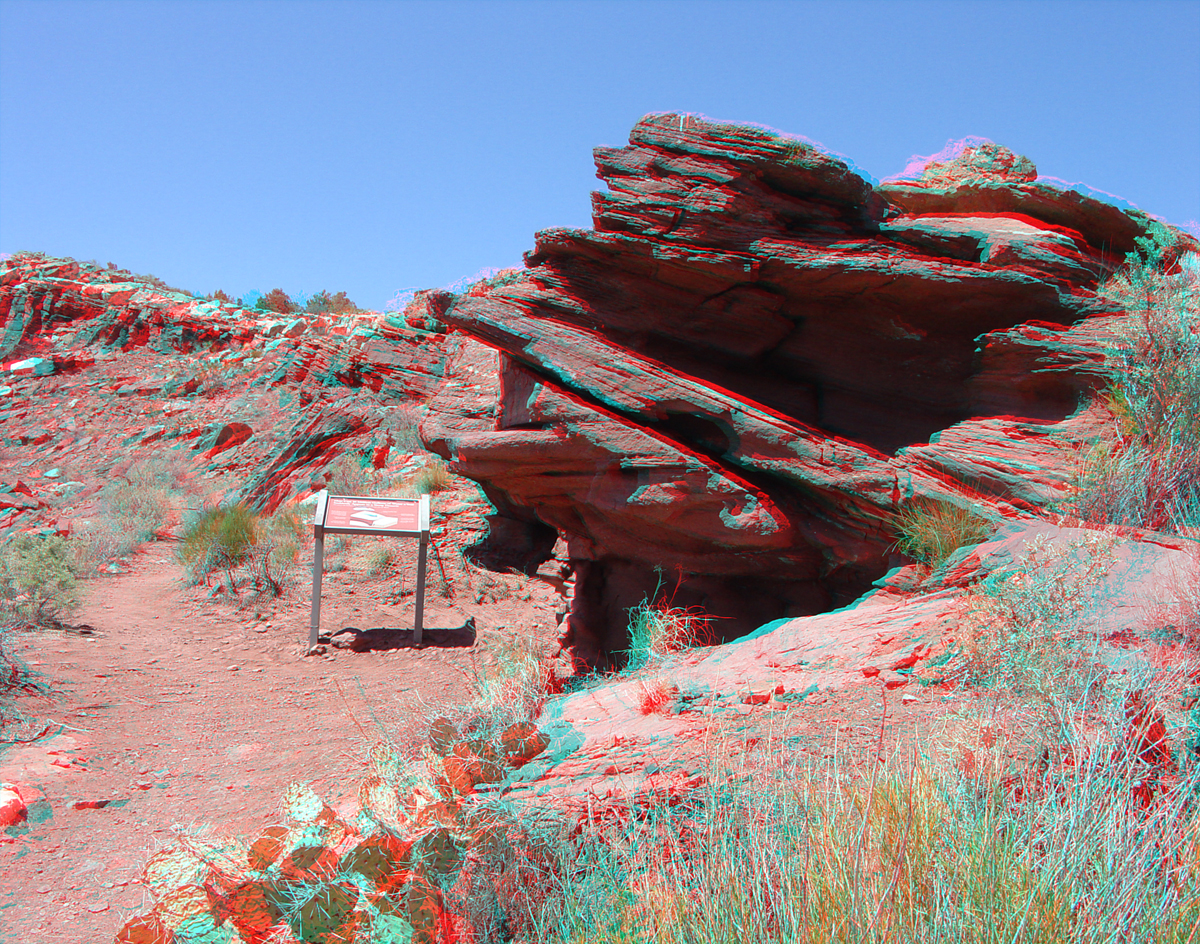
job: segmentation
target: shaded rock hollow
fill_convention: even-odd
[[[732,639],[776,618],[817,613],[852,602],[896,563],[891,515],[914,498],[937,499],[993,519],[1029,517],[1067,493],[1071,436],[1086,435],[1087,417],[1076,412],[1106,376],[1105,340],[1119,311],[1095,290],[1151,225],[1150,217],[1038,179],[1032,162],[994,144],[972,147],[917,179],[873,185],[844,161],[799,139],[688,115],[656,114],[637,122],[626,148],[596,148],[597,173],[609,190],[593,194],[594,228],[542,230],[521,272],[442,307],[439,319],[501,351],[500,394],[494,417],[465,417],[450,397],[435,403],[421,428],[424,440],[459,472],[484,484],[509,532],[538,547],[551,528],[565,533],[579,581],[564,640],[582,663],[605,664],[627,644],[628,608],[655,595],[711,614],[716,637]],[[1194,240],[1178,232],[1179,249],[1195,249]]]

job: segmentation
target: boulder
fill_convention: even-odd
[[[501,351],[501,390],[493,415],[469,415],[447,390],[434,399],[421,431],[429,445],[484,488],[511,521],[539,522],[564,533],[580,580],[564,640],[593,663],[623,649],[627,608],[669,586],[714,615],[727,638],[771,618],[818,612],[853,601],[897,564],[892,516],[915,498],[961,506],[997,523],[1036,516],[1067,492],[1075,441],[1096,427],[1074,416],[1081,402],[1111,376],[1105,354],[1121,311],[1096,288],[1154,222],[1146,215],[1037,178],[1033,162],[998,145],[979,144],[927,169],[920,180],[873,184],[847,162],[800,139],[686,115],[648,115],[633,128],[628,147],[595,150],[596,169],[609,190],[593,195],[593,228],[542,230],[525,258],[526,271],[438,305],[437,320]],[[1178,245],[1200,248],[1190,236],[1175,232]]]

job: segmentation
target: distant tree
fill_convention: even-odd
[[[234,299],[222,290],[219,289],[205,298],[210,301],[214,300],[230,304],[236,304],[235,299]]]
[[[348,299],[345,292],[339,292],[330,299],[330,306],[329,310],[335,312],[356,312],[360,310],[357,305]]]
[[[255,307],[263,310],[275,312],[281,314],[288,314],[299,310],[299,306],[280,288],[276,288],[259,298]]]
[[[337,313],[356,312],[360,310],[356,304],[349,300],[345,292],[339,292],[331,296],[327,291],[323,290],[314,294],[307,302],[306,310],[311,313],[332,312]]]
[[[322,290],[316,293],[309,298],[306,305],[306,311],[310,313],[317,313],[330,311],[331,297],[327,291]]]

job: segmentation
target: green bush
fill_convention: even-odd
[[[710,628],[709,617],[661,602],[652,606],[646,599],[629,610],[629,626],[630,644],[627,653],[626,671],[634,671],[646,665],[651,660],[707,641]]]
[[[1167,274],[1161,266],[1173,239],[1163,226],[1148,238],[1140,238],[1141,252],[1129,256],[1128,265],[1101,288],[1101,294],[1122,304],[1129,313],[1108,351],[1113,376],[1101,398],[1116,420],[1112,432],[1086,452],[1075,480],[1078,493],[1067,509],[1088,521],[1135,526],[1181,534],[1200,527],[1200,284],[1192,255],[1184,257],[1177,273]]]
[[[251,556],[259,525],[259,518],[244,505],[239,503],[228,507],[207,508],[185,525],[180,537],[176,555],[179,561],[189,568],[193,583],[206,582],[208,575],[217,570],[225,570],[231,588],[236,587],[232,571],[247,561]]]
[[[327,291],[322,291],[316,293],[308,299],[304,309],[310,313],[351,313],[360,311],[357,305],[350,300],[344,291],[340,291],[334,295],[330,295]]]
[[[902,508],[894,518],[894,526],[900,537],[893,546],[903,554],[936,568],[960,548],[977,544],[987,539],[994,529],[988,520],[976,514],[945,502],[926,499],[919,499]]]
[[[81,602],[76,582],[77,570],[75,549],[67,540],[54,535],[42,537],[17,534],[0,548],[0,607],[6,617],[41,626],[55,627],[61,625],[60,618],[76,610]]]
[[[254,542],[246,559],[252,583],[257,592],[257,599],[270,599],[283,595],[294,583],[294,575],[298,561],[300,548],[307,534],[305,523],[295,511],[283,510],[269,518],[259,519]]]

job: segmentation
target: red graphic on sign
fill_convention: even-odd
[[[324,527],[332,529],[352,529],[366,531],[390,531],[394,530],[420,532],[420,501],[411,499],[364,498],[354,497],[329,497],[326,507]]]

